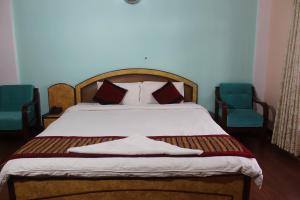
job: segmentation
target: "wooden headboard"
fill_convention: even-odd
[[[128,83],[132,82],[155,81],[167,82],[165,81],[183,82],[184,84],[185,93],[184,96],[185,102],[193,102],[197,103],[198,92],[198,88],[197,84],[192,81],[185,78],[172,73],[167,72],[158,70],[151,69],[137,68],[130,68],[128,69],[123,69],[109,72],[97,75],[82,82],[76,85],[75,89],[76,97],[76,103],[85,102],[93,102],[93,98],[97,90],[97,81],[102,81],[106,78],[112,82],[116,82],[120,83],[124,82]]]

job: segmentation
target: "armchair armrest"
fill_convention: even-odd
[[[26,103],[22,105],[22,112],[27,112],[29,107],[34,105],[39,102],[36,101],[38,100],[33,100],[31,101]]]
[[[216,99],[215,102],[216,107],[215,114],[217,120],[219,116],[219,106],[221,106],[222,112],[221,120],[223,125],[226,126],[227,124],[227,120],[228,106],[227,104],[219,99]]]
[[[253,102],[262,106],[263,110],[264,126],[265,127],[267,126],[269,113],[267,112],[269,112],[268,108],[268,104],[264,102],[260,101],[255,97],[253,98]]]
[[[36,100],[32,100],[32,101],[26,103],[22,105],[22,110],[21,108],[22,114],[23,128],[29,128],[29,120],[28,115],[30,106],[33,106],[38,103]]]
[[[35,90],[33,100],[30,101],[22,105],[21,111],[22,113],[22,120],[24,136],[25,139],[29,137],[29,130],[30,126],[29,115],[29,109],[30,107],[34,107],[35,110],[36,120],[40,121],[38,114],[37,109],[39,109],[39,99],[37,95]]]

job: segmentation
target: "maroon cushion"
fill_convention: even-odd
[[[94,101],[98,102],[98,103],[106,105],[109,104],[119,104],[123,99],[127,91],[127,90],[116,85],[107,80],[104,80],[102,85],[101,86],[98,90],[94,97]]]
[[[153,97],[157,100],[158,103],[163,104],[170,104],[179,103],[184,100],[184,97],[182,96],[171,82],[168,82],[161,88],[152,93]]]

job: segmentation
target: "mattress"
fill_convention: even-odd
[[[257,185],[261,186],[263,178],[262,171],[255,158],[249,158],[234,156],[214,156],[210,157],[113,157],[91,158],[23,158],[10,160],[4,166],[0,174],[0,184],[5,183],[10,175],[27,176],[82,177],[203,177],[215,175],[227,175],[239,173],[252,177]],[[173,136],[188,135],[214,135],[227,134],[221,127],[216,124],[210,116],[207,110],[201,106],[193,103],[187,103],[164,105],[153,104],[141,105],[102,105],[90,103],[82,103],[69,108],[63,115],[40,134],[36,137],[55,136],[82,136],[87,137],[110,136],[129,136],[133,135],[154,136],[164,136],[169,135]]]

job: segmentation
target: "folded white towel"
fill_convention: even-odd
[[[90,145],[78,147],[72,147],[67,150],[68,152],[75,153],[95,154],[124,155],[181,155],[200,155],[204,152],[201,150],[196,150],[184,148],[179,147],[165,142],[153,140],[148,138],[144,136],[137,135],[133,135],[126,138]]]

